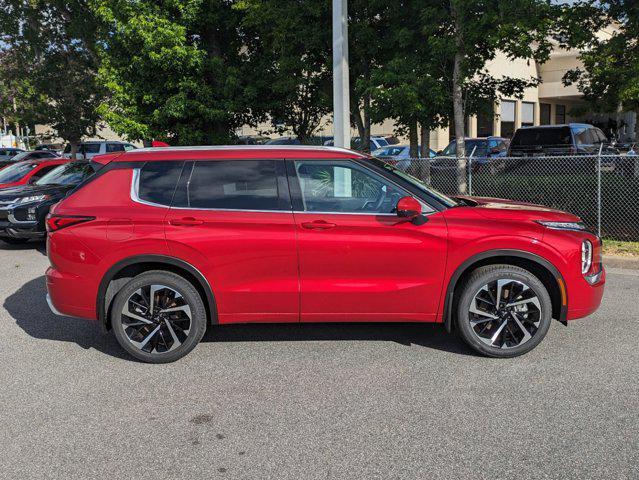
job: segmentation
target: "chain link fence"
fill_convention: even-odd
[[[443,193],[451,195],[462,194],[483,197],[503,198],[542,205],[570,212],[580,217],[591,230],[606,238],[639,241],[639,209],[637,202],[639,195],[639,156],[607,155],[581,156],[562,156],[470,158],[440,157],[425,159],[391,160],[397,167],[422,180]]]

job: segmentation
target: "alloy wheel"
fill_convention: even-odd
[[[174,350],[185,342],[190,332],[192,323],[192,316],[191,309],[181,293],[170,287],[163,285],[154,284],[143,286],[130,295],[125,303],[121,313],[122,326],[125,334],[132,345],[143,352],[155,354],[165,353]]]
[[[518,347],[530,341],[539,329],[542,317],[542,309],[540,300],[534,290],[523,282],[509,279],[499,279],[490,282],[480,288],[471,301],[468,318],[472,331],[481,342],[493,348],[506,349]]]

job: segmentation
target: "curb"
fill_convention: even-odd
[[[617,256],[603,255],[603,263],[606,268],[631,269],[634,270],[639,270],[639,257]]]

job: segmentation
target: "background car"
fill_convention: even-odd
[[[44,144],[40,144],[33,149],[36,150],[44,150],[53,152],[59,154],[57,155],[61,155],[64,149],[64,144],[56,143],[42,143]]]
[[[484,170],[488,170],[493,173],[506,169],[506,162],[502,158],[506,156],[509,143],[508,139],[501,137],[490,136],[492,137],[469,138],[465,139],[465,150],[467,158],[472,155],[472,165],[473,171]],[[457,150],[457,141],[453,139],[444,150],[438,153],[437,157],[431,161],[431,168],[438,170],[453,170],[457,168],[457,162],[456,158]]]
[[[322,145],[326,143],[324,142],[332,141],[333,137],[331,136],[313,136],[307,139],[303,143],[298,137],[290,136],[283,136],[285,137],[274,138],[267,140],[263,145],[300,145],[304,144],[309,145]]]
[[[45,220],[51,206],[61,200],[69,192],[96,172],[100,165],[85,161],[67,161],[66,163],[57,167],[32,184],[0,190],[0,240],[10,244],[17,244],[24,243],[31,239],[43,238],[46,234]]]
[[[0,171],[0,189],[8,188],[33,183],[60,165],[68,162],[69,160],[58,157],[50,159],[42,159],[30,160],[18,162],[8,166]]]
[[[47,158],[60,158],[57,154],[47,151],[21,151],[9,159],[5,160],[0,160],[0,169],[21,161],[32,160]]]
[[[396,167],[404,171],[406,171],[411,165],[410,146],[406,145],[392,145],[375,150],[370,154],[373,156],[379,158]],[[436,152],[430,148],[429,154],[430,153],[429,157],[432,158],[436,156]],[[417,151],[421,152],[421,148]]]
[[[90,160],[97,155],[109,153],[123,152],[132,150],[137,148],[137,147],[129,143],[117,141],[87,141],[78,143],[76,155],[76,159]],[[71,145],[67,144],[63,152],[63,156],[67,158],[71,158]]]
[[[22,149],[10,147],[1,147],[0,150],[0,162],[6,161],[9,160],[19,153],[24,152],[24,150]],[[4,165],[0,164],[0,169],[2,166],[6,166],[6,164]]]
[[[386,137],[378,136],[371,136],[370,139],[369,149],[371,152],[387,146],[392,145]],[[359,137],[353,137],[351,140],[351,149],[359,151],[363,151],[362,144],[362,139]],[[334,146],[334,141],[332,136],[330,140],[323,143],[324,146]],[[394,137],[390,137],[391,139],[395,139]]]
[[[508,150],[508,156],[517,157],[560,156],[587,155],[597,155],[600,151],[604,154],[616,155],[620,152],[613,147],[603,132],[598,128],[588,124],[570,123],[571,124],[524,127],[517,129],[513,137]]]

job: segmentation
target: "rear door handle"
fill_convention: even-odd
[[[173,219],[169,220],[169,224],[175,226],[196,226],[201,225],[205,222],[204,221],[191,217],[186,217],[178,219]]]
[[[327,222],[323,220],[314,220],[316,221],[302,223],[301,226],[306,229],[315,230],[321,230],[330,229],[338,226],[334,223]]]

